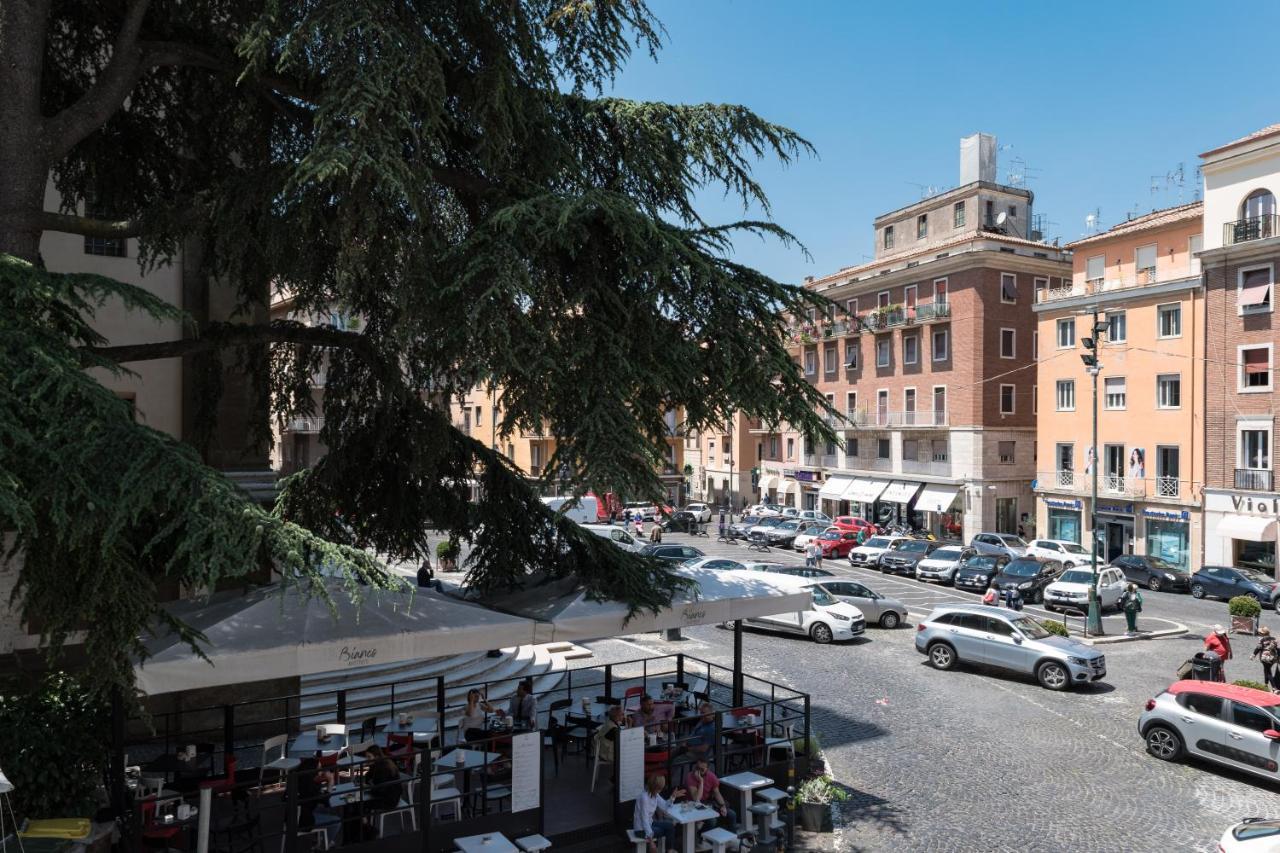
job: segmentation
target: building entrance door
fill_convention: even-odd
[[[1001,533],[1016,534],[1018,525],[1017,518],[1017,498],[996,498],[996,530]]]
[[[1132,540],[1134,535],[1134,522],[1130,519],[1113,518],[1105,520],[1103,548],[1106,561],[1109,563],[1117,557],[1129,552],[1129,544]]]

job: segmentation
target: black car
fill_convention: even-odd
[[[914,577],[916,564],[942,545],[942,542],[918,539],[906,539],[898,542],[880,557],[879,568],[884,573]]]
[[[652,544],[642,547],[640,555],[654,557],[666,563],[679,564],[691,559],[705,556],[704,552],[697,548],[686,545],[672,544]]]
[[[736,538],[747,538],[748,532],[751,528],[759,524],[762,520],[761,516],[749,515],[743,517],[737,522],[728,525],[728,532],[731,537]]]
[[[668,518],[663,521],[662,525],[667,531],[676,532],[693,532],[697,523],[697,518],[694,513],[684,510],[677,510]]]
[[[956,572],[954,580],[954,586],[960,589],[965,589],[978,592],[985,592],[992,580],[1004,567],[1011,560],[1007,555],[999,554],[985,554],[979,553],[969,557],[961,563]]]
[[[1193,597],[1202,598],[1209,596],[1225,599],[1245,595],[1255,598],[1263,605],[1275,608],[1277,596],[1280,587],[1271,576],[1249,569],[1235,567],[1213,566],[1204,566],[1190,577],[1190,592]]]
[[[1185,569],[1175,565],[1159,557],[1147,555],[1123,555],[1112,561],[1111,566],[1121,569],[1128,580],[1154,591],[1163,590],[1185,592],[1190,590],[1191,574]]]
[[[1016,588],[1026,603],[1035,603],[1043,600],[1044,588],[1062,573],[1063,567],[1061,562],[1054,560],[1043,560],[1033,557],[1020,557],[1007,563],[991,581],[991,585],[1003,594],[1006,589]]]

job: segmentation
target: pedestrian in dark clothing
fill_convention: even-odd
[[[1280,646],[1268,627],[1259,627],[1259,639],[1250,658],[1259,660],[1263,668],[1264,677],[1263,682],[1273,691],[1280,692],[1280,669],[1275,666],[1280,655]]]
[[[1131,635],[1137,633],[1137,615],[1142,609],[1142,598],[1135,584],[1130,583],[1121,597],[1119,603],[1125,614],[1127,629],[1126,633]]]
[[[1006,590],[1006,601],[1009,608],[1020,612],[1023,608],[1024,601],[1020,591],[1015,587],[1008,587]]]
[[[420,587],[427,587],[432,585],[433,572],[428,562],[425,559],[417,571],[416,575],[417,585]]]

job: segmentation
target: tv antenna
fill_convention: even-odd
[[[1010,168],[1006,177],[1006,184],[1011,187],[1026,188],[1029,181],[1038,179],[1042,170],[1028,166],[1024,158],[1016,156],[1010,159]]]
[[[917,188],[920,194],[920,199],[923,200],[937,195],[943,192],[943,188],[939,186],[930,184],[923,184],[912,182],[906,182]]]
[[[1177,203],[1181,204],[1183,199],[1185,187],[1185,178],[1184,163],[1179,162],[1176,167],[1163,175],[1151,175],[1150,194],[1154,196],[1161,192],[1172,192],[1176,188]]]
[[[1095,207],[1094,211],[1088,214],[1085,218],[1086,231],[1090,234],[1097,233],[1101,227],[1100,208]]]

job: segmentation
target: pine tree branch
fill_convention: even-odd
[[[46,211],[40,212],[23,217],[24,221],[39,228],[43,231],[48,231],[109,239],[136,237],[142,233],[141,223],[136,220],[107,220],[84,216]],[[4,217],[12,222],[15,217]]]
[[[81,348],[82,355],[86,360],[105,359],[119,363],[135,362],[180,357],[229,347],[258,344],[284,343],[324,347],[338,347],[352,351],[371,361],[381,364],[369,338],[359,333],[343,331],[327,326],[309,326],[289,321],[277,321],[272,323],[255,325],[228,323],[214,323],[203,326],[198,337],[141,344]]]

